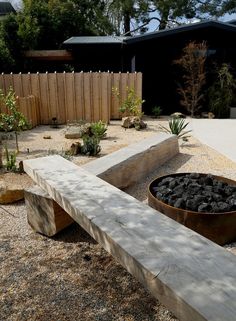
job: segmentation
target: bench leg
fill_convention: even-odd
[[[32,229],[42,234],[50,237],[56,234],[74,222],[72,218],[45,192],[38,186],[33,186],[25,191],[25,200],[27,212],[27,216],[28,222]]]

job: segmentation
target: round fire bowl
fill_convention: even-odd
[[[220,245],[226,244],[236,240],[236,211],[218,213],[196,212],[182,209],[171,206],[156,198],[153,189],[157,184],[165,178],[170,177],[174,177],[181,176],[192,173],[178,173],[160,177],[151,182],[149,186],[148,195],[148,204],[153,208],[189,228]],[[211,175],[213,178],[226,183],[230,185],[236,186],[236,182],[232,180],[219,176]],[[205,174],[200,174],[201,178],[207,175]]]

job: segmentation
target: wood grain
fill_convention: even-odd
[[[24,169],[61,207],[110,253],[157,298],[169,308],[181,321],[230,321],[235,320],[236,312],[236,257],[217,245],[138,201],[114,187],[59,156],[51,156],[40,158],[24,161]]]

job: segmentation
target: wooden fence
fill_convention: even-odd
[[[78,73],[58,73],[17,74],[0,74],[0,88],[6,93],[11,86],[18,97],[19,108],[32,123],[36,124],[51,124],[53,116],[57,118],[58,122],[62,124],[71,121],[81,120],[94,121],[102,120],[108,122],[112,119],[120,119],[119,106],[119,101],[112,93],[112,88],[117,87],[120,93],[121,102],[127,97],[127,87],[133,88],[138,96],[142,96],[142,73],[114,73],[104,72],[86,73],[82,72]]]

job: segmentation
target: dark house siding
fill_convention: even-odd
[[[143,106],[145,113],[150,113],[153,106],[161,106],[165,113],[170,113],[181,109],[177,92],[177,83],[179,80],[179,71],[173,62],[180,56],[185,45],[191,41],[201,42],[206,40],[209,50],[208,67],[213,68],[213,62],[221,63],[224,62],[230,63],[236,70],[236,26],[219,22],[211,21],[194,24],[135,37],[129,37],[121,39],[120,43],[108,44],[98,42],[89,45],[75,44],[71,45],[67,43],[66,48],[73,51],[73,53],[76,58],[75,67],[77,71],[81,70],[88,71],[106,71],[108,70],[116,72],[121,71],[137,71],[143,73],[143,98],[145,102]]]

